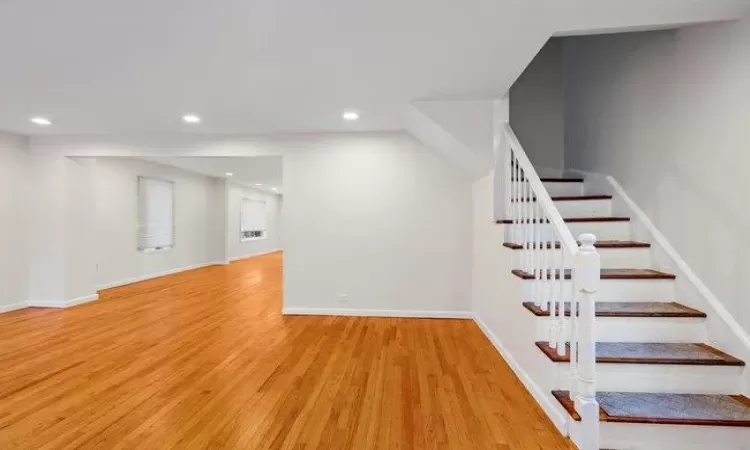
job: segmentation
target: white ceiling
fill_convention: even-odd
[[[404,128],[404,111],[414,99],[473,99],[502,96],[545,41],[553,34],[634,27],[644,27],[736,17],[749,0],[230,0],[0,0],[0,129],[27,134],[198,133],[260,133]],[[340,120],[344,108],[361,110],[361,121],[349,124]],[[28,123],[31,115],[49,116],[55,125],[43,128]],[[198,113],[204,121],[195,127],[180,123],[183,113]]]
[[[265,156],[263,157],[144,157],[138,158],[145,160],[175,167],[192,172],[213,177],[226,179],[236,183],[251,187],[281,194],[283,190],[282,171],[282,156]],[[226,176],[226,172],[233,173],[231,177]]]

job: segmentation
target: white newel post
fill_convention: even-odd
[[[582,420],[581,434],[579,444],[581,450],[594,450],[599,449],[599,405],[596,399],[595,325],[595,297],[599,287],[600,279],[600,257],[594,246],[596,239],[594,235],[586,233],[579,236],[580,245],[575,262],[575,286],[579,300],[578,343],[578,372],[579,386],[578,393],[575,399],[575,406]]]

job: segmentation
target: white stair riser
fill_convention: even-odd
[[[568,200],[566,201],[554,201],[555,205],[560,213],[562,217],[594,217],[611,216],[611,200]]]
[[[555,205],[562,217],[605,217],[611,215],[611,200],[559,200],[554,202]],[[520,217],[525,218],[530,216],[525,210],[529,205],[523,202],[519,204],[515,203],[511,204],[515,207],[521,206],[521,210],[514,210],[513,212]],[[536,202],[531,202],[531,206],[536,206]]]
[[[706,336],[705,319],[699,318],[649,318],[627,317],[596,317],[596,341],[601,342],[704,342]],[[552,326],[559,326],[559,319],[553,319],[549,317],[539,317],[537,321],[537,341],[549,341],[552,337]],[[563,331],[563,340],[570,341],[570,318],[566,317],[562,321]]]
[[[600,255],[602,268],[646,268],[650,267],[650,248],[597,248]],[[549,250],[542,250],[542,258],[550,258],[554,267],[559,267],[563,262],[567,263],[563,267],[570,268],[574,267],[572,259],[561,261],[562,251],[558,249],[554,250]],[[515,258],[514,267],[522,268],[528,256],[524,257],[524,250],[514,250],[514,256]]]
[[[565,222],[575,239],[584,233],[592,233],[596,236],[597,240],[630,240],[630,226],[629,222]],[[538,226],[534,224],[523,224],[519,225],[507,224],[506,235],[510,242],[523,242],[527,241],[532,242],[534,238],[526,239],[527,233],[534,233],[528,228]],[[541,239],[543,242],[555,240],[556,242],[560,238],[555,235],[551,226],[546,224],[539,224]]]
[[[661,302],[674,301],[674,280],[646,279],[624,280],[614,280],[603,279],[600,283],[599,290],[596,295],[596,302]],[[523,280],[524,301],[534,301],[537,294],[534,280]],[[562,280],[562,301],[570,301],[572,297],[572,280]],[[545,298],[545,288],[541,285],[541,299]],[[557,282],[549,284],[553,289]]]
[[[630,227],[630,222],[577,222],[573,223],[566,223],[576,240],[581,234],[588,233],[594,234],[598,240],[628,240],[631,238]]]
[[[583,195],[583,187],[584,183],[570,182],[563,183],[559,182],[544,182],[543,184],[550,196],[562,196]]]
[[[600,434],[601,448],[614,448],[624,450],[745,450],[750,449],[750,428],[703,426],[635,424],[601,422]],[[571,424],[571,431],[575,432],[580,428],[580,423]]]
[[[597,363],[597,390],[603,392],[632,392],[730,394],[738,392],[741,378],[741,367],[721,366],[702,366],[647,364],[627,364]],[[556,363],[559,367],[559,385],[555,388],[567,390],[570,388],[570,372],[568,363]]]

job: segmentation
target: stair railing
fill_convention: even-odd
[[[572,437],[581,450],[599,449],[599,407],[596,397],[595,324],[595,298],[600,282],[600,257],[594,246],[596,239],[594,235],[586,233],[579,236],[580,246],[567,226],[510,126],[506,122],[505,131],[508,150],[505,165],[505,199],[506,217],[510,219],[509,236],[514,243],[522,245],[520,264],[527,276],[533,276],[532,286],[523,293],[539,307],[550,314],[551,322],[549,344],[560,355],[570,354],[570,396],[581,419],[580,435]],[[565,298],[570,301],[570,318],[566,321]],[[566,339],[571,343],[566,349]],[[569,278],[573,283],[564,282]]]

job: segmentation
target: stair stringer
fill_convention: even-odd
[[[613,196],[612,211],[616,216],[622,214],[631,217],[631,234],[634,239],[651,242],[650,255],[653,268],[666,271],[677,275],[674,286],[675,296],[682,303],[707,313],[706,324],[706,343],[719,348],[745,361],[750,361],[750,335],[742,327],[713,292],[705,284],[684,260],[648,216],[632,199],[613,177],[604,174],[572,169],[569,173],[584,176],[584,192],[594,192]],[[750,395],[750,370],[746,369],[741,373],[740,394]]]
[[[514,267],[515,258],[512,250],[503,247],[506,226],[494,224],[493,194],[495,182],[494,173],[476,181],[473,187],[473,260],[472,283],[472,309],[475,321],[555,426],[564,435],[568,434],[569,416],[554,398],[551,393],[559,378],[553,363],[534,346],[537,329],[536,318],[524,308],[521,301],[523,294],[523,281],[509,273]]]

